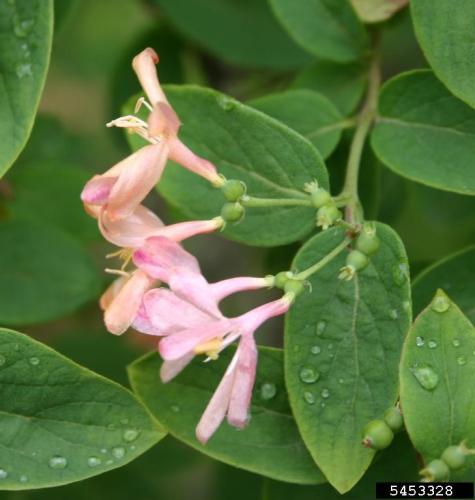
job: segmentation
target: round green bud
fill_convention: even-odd
[[[360,251],[369,256],[374,255],[379,249],[380,245],[380,241],[376,234],[376,230],[373,224],[365,224],[362,229],[356,241],[356,248]]]
[[[245,210],[243,206],[237,202],[233,203],[229,202],[224,204],[221,211],[221,216],[225,222],[235,222],[239,221],[243,217]]]
[[[283,289],[290,278],[291,280],[291,273],[288,271],[283,271],[274,276],[274,285],[276,288]]]
[[[419,474],[429,481],[443,481],[447,479],[449,475],[450,471],[448,466],[444,461],[439,459],[435,459],[429,463],[426,467],[419,472]]]
[[[441,458],[447,465],[450,469],[455,470],[462,468],[466,462],[466,452],[463,446],[458,445],[453,445],[445,449],[441,456]]]
[[[318,209],[319,208],[331,202],[332,198],[329,192],[322,188],[318,188],[318,189],[312,192],[311,195],[311,199],[314,207]]]
[[[284,288],[285,293],[292,293],[295,297],[301,294],[304,290],[305,286],[303,281],[295,279],[287,279],[289,280],[285,283]]]
[[[369,263],[369,258],[362,252],[358,250],[352,250],[348,255],[346,259],[346,265],[352,268],[356,271],[363,270]]]
[[[397,407],[391,407],[386,410],[384,414],[384,420],[389,427],[394,431],[397,431],[401,429],[403,425],[403,418],[400,409]]]
[[[368,423],[365,427],[363,433],[363,437],[362,444],[366,447],[371,448],[377,450],[381,450],[387,448],[391,443],[394,437],[393,433],[389,426],[382,420],[373,420]]]
[[[237,201],[244,195],[246,191],[246,187],[244,183],[238,180],[228,180],[222,185],[221,189],[224,196],[228,201],[233,202]]]
[[[340,210],[336,206],[332,201],[320,207],[317,212],[317,226],[321,226],[324,230],[334,224],[337,220],[341,219],[342,215]]]

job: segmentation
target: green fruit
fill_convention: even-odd
[[[401,429],[403,425],[403,418],[399,408],[395,407],[391,407],[385,411],[384,416],[384,420],[389,427],[394,431],[397,431]]]
[[[466,455],[465,450],[461,446],[457,446],[453,445],[445,449],[441,456],[441,458],[447,465],[450,469],[455,470],[462,468],[466,462]]]
[[[237,201],[244,195],[246,191],[246,187],[244,183],[238,180],[228,180],[222,185],[221,189],[224,196],[228,201],[233,202]]]
[[[439,459],[435,459],[429,463],[426,467],[419,472],[419,474],[429,481],[443,481],[447,479],[450,472],[449,468],[445,462]]]
[[[362,442],[364,446],[372,449],[381,450],[387,448],[391,443],[394,437],[393,433],[389,426],[382,420],[373,420],[368,423],[365,427],[363,433],[363,438]]]
[[[243,216],[245,211],[244,207],[240,204],[236,202],[237,203],[225,203],[222,208],[221,212],[221,216],[225,222],[236,222],[240,220]]]
[[[274,285],[276,288],[283,289],[290,278],[289,274],[291,274],[287,271],[282,271],[277,274],[274,279]]]
[[[332,201],[323,206],[318,209],[317,214],[317,225],[323,227],[321,228],[326,229],[332,225],[338,220],[342,217],[341,212]]]
[[[348,255],[346,261],[347,266],[352,268],[356,271],[363,270],[369,264],[369,260],[367,256],[362,252],[358,250],[352,250]]]
[[[329,192],[322,188],[320,188],[315,191],[311,193],[311,199],[314,207],[318,209],[319,208],[331,202],[332,198]]]
[[[303,281],[295,279],[289,279],[285,284],[284,289],[285,293],[292,293],[295,297],[301,294],[304,290],[305,286],[303,282]]]
[[[380,240],[376,235],[376,231],[374,225],[370,224],[365,224],[362,229],[356,241],[356,248],[360,251],[369,256],[374,255],[379,250],[380,244]]]

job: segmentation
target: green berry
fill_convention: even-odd
[[[318,189],[312,192],[311,195],[311,199],[314,207],[318,209],[319,208],[331,202],[332,198],[329,192],[322,188],[318,188]]]
[[[336,206],[332,201],[323,206],[318,209],[317,214],[317,226],[321,226],[324,230],[334,224],[337,220],[341,219],[342,215],[340,210]]]
[[[288,279],[288,280],[285,284],[284,289],[285,293],[292,293],[295,297],[299,295],[304,291],[304,286],[305,288],[303,281],[295,279]]]
[[[244,208],[241,204],[237,203],[225,203],[222,208],[221,212],[221,216],[225,222],[235,222],[240,221],[244,214]]]
[[[394,437],[393,433],[389,426],[382,420],[373,420],[368,423],[365,427],[363,433],[363,438],[362,442],[364,446],[372,449],[381,450],[387,448],[391,443]]]
[[[246,191],[246,187],[244,183],[238,180],[228,180],[222,185],[221,189],[224,196],[228,201],[233,202],[237,201],[244,195]]]
[[[356,271],[362,270],[369,264],[369,260],[367,256],[362,252],[358,250],[352,250],[348,255],[346,261],[347,266],[352,268]]]
[[[445,462],[439,459],[435,459],[429,463],[426,467],[419,472],[419,474],[429,481],[443,481],[447,479],[450,472],[449,468]]]
[[[290,278],[290,273],[287,271],[282,271],[277,274],[274,279],[274,285],[276,288],[283,289]]]
[[[441,456],[441,458],[447,465],[450,469],[455,470],[462,468],[465,464],[466,460],[466,453],[465,449],[461,446],[452,445],[445,449]]]
[[[356,241],[356,248],[360,251],[369,256],[374,255],[379,249],[380,245],[380,241],[376,234],[376,230],[373,224],[365,224],[362,229]]]
[[[403,418],[400,409],[397,407],[391,407],[385,411],[384,416],[384,420],[389,427],[394,431],[397,431],[401,429],[403,425]]]

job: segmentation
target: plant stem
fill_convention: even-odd
[[[294,278],[304,280],[324,267],[344,250],[348,246],[352,238],[346,237],[342,242],[329,253],[324,257],[310,267],[294,276]]]
[[[358,115],[356,130],[351,143],[347,166],[345,182],[343,190],[340,196],[346,195],[350,197],[346,210],[346,220],[351,223],[360,222],[361,216],[361,208],[358,193],[358,178],[362,154],[366,139],[377,113],[377,106],[379,89],[381,81],[380,66],[379,34],[375,32],[373,47],[373,57],[370,66],[368,79],[369,81],[366,97],[363,105]]]
[[[248,196],[243,196],[241,199],[241,204],[245,207],[259,208],[260,207],[287,206],[312,206],[311,200],[308,197],[307,199],[303,198],[300,199],[296,198],[260,198]]]

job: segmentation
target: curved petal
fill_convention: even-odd
[[[162,383],[167,383],[180,373],[192,360],[195,356],[192,354],[188,354],[174,361],[164,361],[160,369],[160,376]]]
[[[143,301],[143,299],[135,316],[131,325],[132,329],[133,328],[140,333],[155,336],[161,336],[162,334],[161,329],[156,327],[152,322],[145,308]]]
[[[239,329],[245,332],[252,333],[270,318],[284,314],[290,309],[291,302],[285,298],[285,296],[280,299],[262,305],[234,319],[239,326]]]
[[[241,291],[254,290],[267,287],[269,286],[269,282],[267,278],[243,277],[237,277],[210,284],[210,288],[214,298],[218,302],[228,296]]]
[[[136,74],[143,89],[147,95],[153,106],[158,101],[168,102],[166,97],[161,88],[155,66],[159,60],[158,54],[150,47],[145,49],[133,58],[132,66]]]
[[[111,304],[120,291],[128,280],[129,278],[126,276],[120,276],[113,281],[105,291],[100,298],[99,303],[100,307],[103,311],[107,309]]]
[[[176,136],[180,127],[181,123],[177,115],[173,109],[168,103],[163,102],[159,102],[154,105],[153,109],[148,118],[148,131],[150,136],[160,136],[164,135],[167,137]]]
[[[87,204],[100,206],[105,205],[108,201],[110,193],[118,179],[118,177],[95,176],[87,182],[81,193],[81,200]]]

